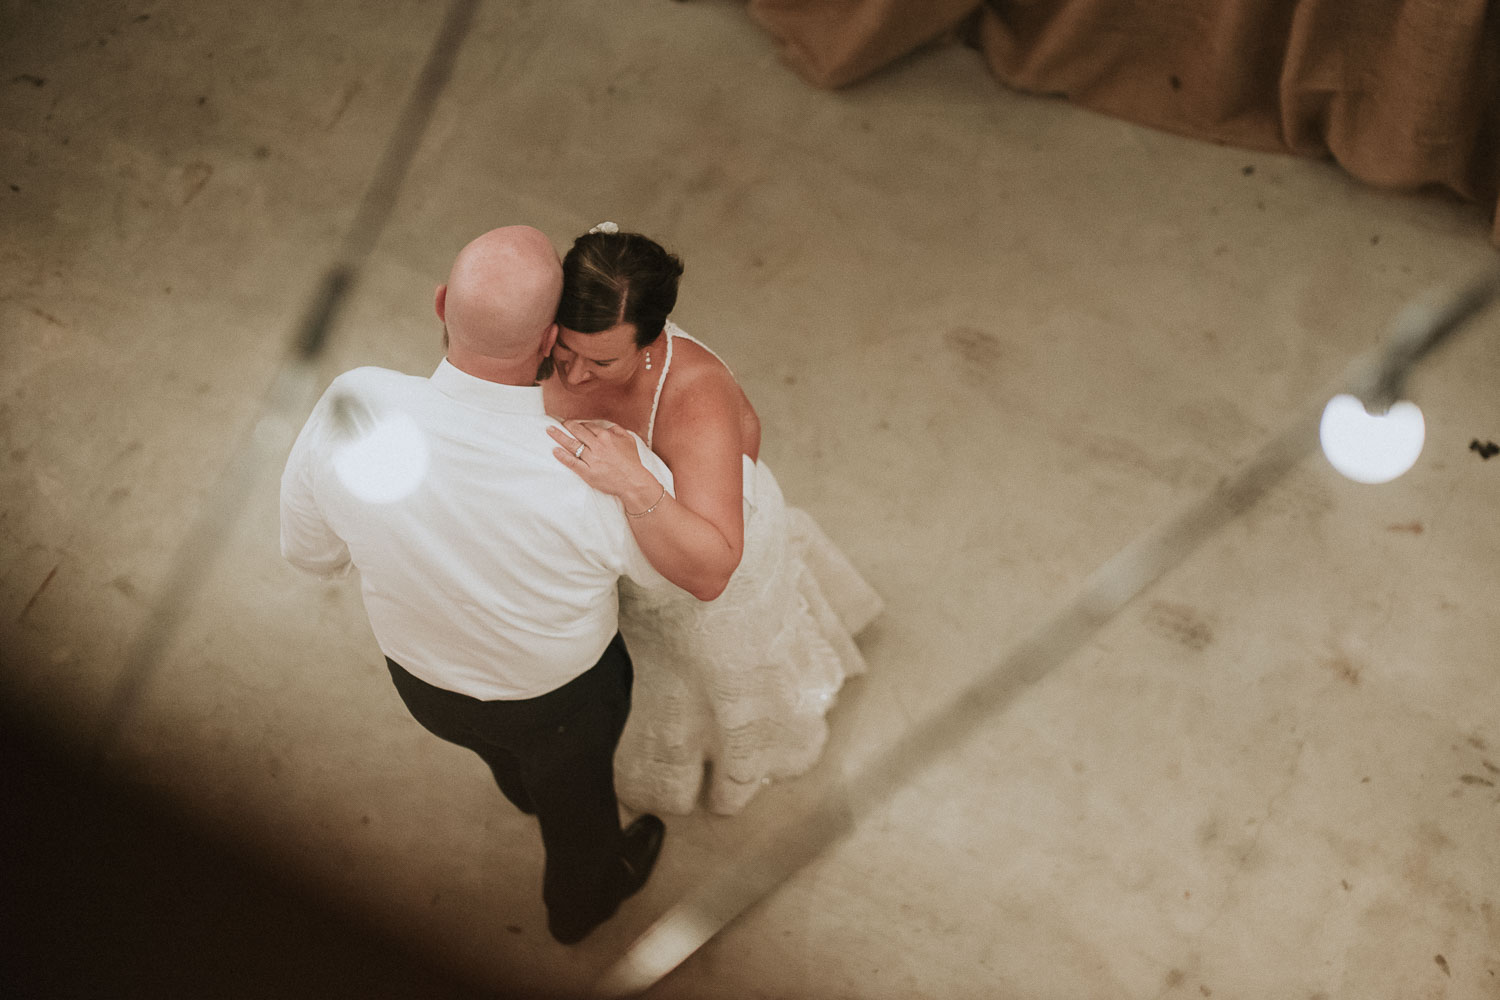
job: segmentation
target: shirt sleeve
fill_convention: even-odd
[[[325,577],[346,573],[351,565],[347,546],[328,524],[317,503],[315,487],[315,473],[318,462],[325,460],[329,395],[325,393],[294,442],[281,480],[280,497],[280,546],[283,557],[300,569]]]

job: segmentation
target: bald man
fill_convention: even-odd
[[[665,832],[657,816],[641,816],[622,832],[613,782],[613,755],[629,709],[633,668],[617,628],[617,580],[623,574],[648,587],[668,586],[637,548],[619,500],[595,491],[554,458],[538,375],[558,334],[554,318],[562,283],[559,257],[543,234],[528,227],[506,227],[481,235],[460,252],[434,303],[445,332],[446,358],[429,379],[367,366],[338,376],[320,400],[291,450],[280,488],[282,555],[303,570],[326,576],[358,568],[368,619],[398,693],[414,717],[433,734],[479,754],[507,799],[538,820],[546,857],[542,891],[550,933],[564,944],[579,941],[644,884],[653,867]],[[671,473],[642,445],[642,458],[666,485]]]

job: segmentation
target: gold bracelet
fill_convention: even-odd
[[[657,508],[666,494],[666,490],[665,485],[662,485],[662,491],[657,500],[649,507],[645,510],[638,513],[632,513],[627,509],[624,511],[628,517],[635,518],[643,517],[649,514]]]

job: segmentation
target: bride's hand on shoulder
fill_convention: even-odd
[[[626,499],[638,495],[656,498],[660,484],[641,462],[634,435],[619,426],[605,421],[572,419],[563,421],[563,429],[551,426],[546,430],[559,447],[553,449],[554,456],[592,487],[608,494]]]

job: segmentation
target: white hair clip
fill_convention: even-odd
[[[605,221],[593,227],[588,231],[589,235],[600,234],[617,234],[619,231],[619,227],[616,223],[609,221]]]

